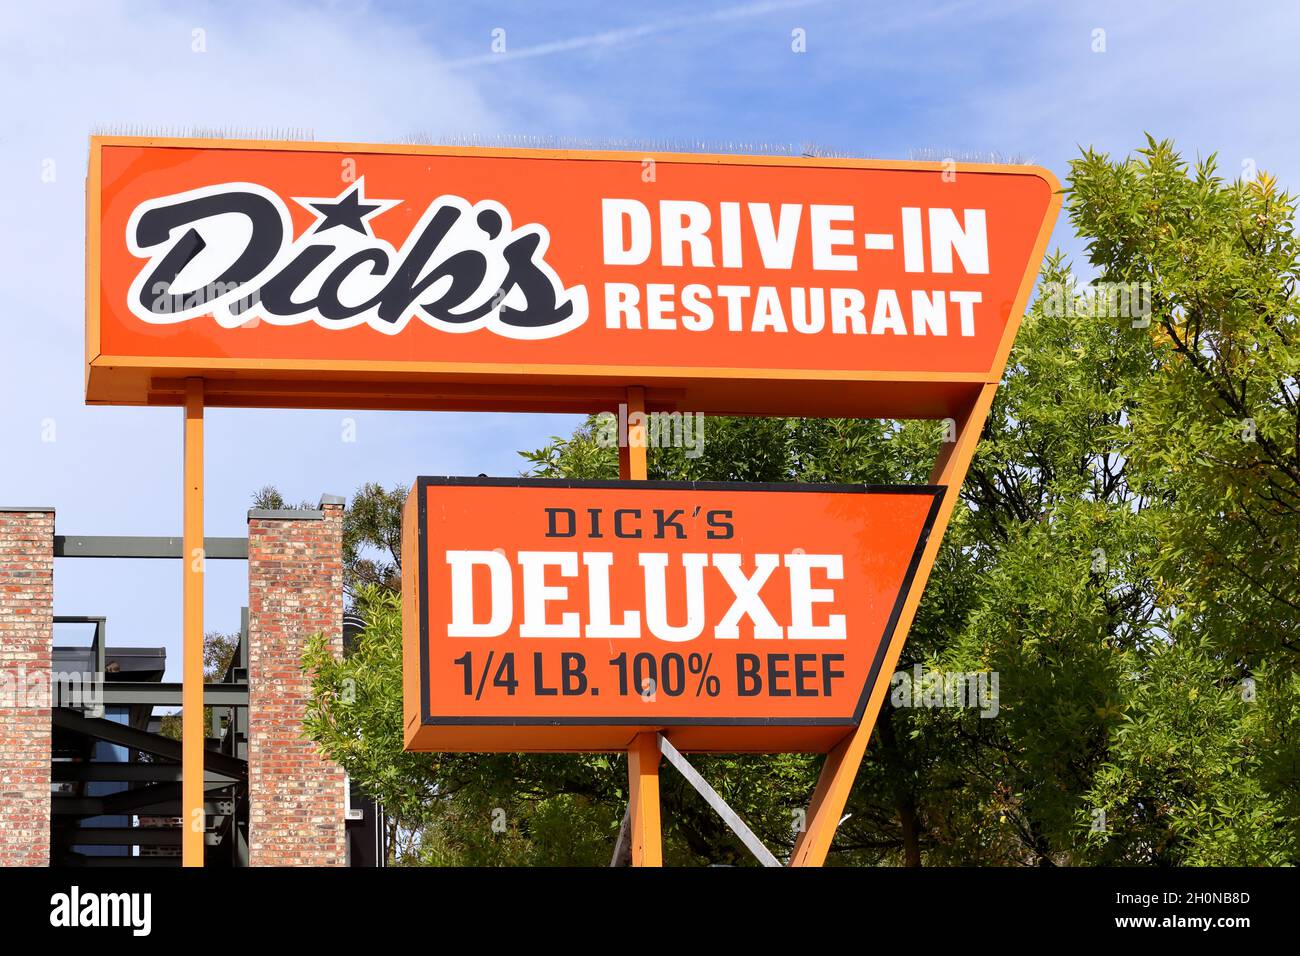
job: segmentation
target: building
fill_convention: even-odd
[[[181,704],[181,684],[164,682],[166,650],[110,644],[105,618],[54,616],[54,559],[182,558],[178,538],[82,537],[57,533],[54,508],[0,506],[0,866],[180,866],[181,744],[166,732],[163,717]],[[248,512],[248,538],[206,539],[206,560],[247,560],[249,597],[237,648],[223,674],[211,675],[205,687],[205,863],[210,866],[383,865],[385,828],[382,810],[352,791],[344,773],[300,735],[311,682],[298,666],[303,643],[322,632],[344,653],[342,566],[343,499],[326,495],[318,508]],[[54,646],[55,624],[91,628],[88,644]]]

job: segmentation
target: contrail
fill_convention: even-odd
[[[730,7],[704,14],[669,18],[653,23],[613,30],[525,47],[450,61],[445,65],[451,68],[472,67],[509,60],[540,57],[590,48],[615,46],[648,36],[694,25],[736,20],[805,7],[826,2],[826,0],[772,0]]]

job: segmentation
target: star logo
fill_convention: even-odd
[[[365,236],[373,236],[369,224],[370,219],[401,203],[403,200],[386,200],[374,199],[367,201],[364,191],[364,177],[359,177],[357,181],[337,196],[322,198],[294,197],[294,201],[312,211],[317,221],[312,231],[317,234],[339,226],[351,229]]]

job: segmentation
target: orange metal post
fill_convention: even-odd
[[[897,623],[894,640],[886,655],[879,677],[859,726],[827,754],[807,815],[805,828],[796,842],[789,866],[819,866],[824,863],[889,685],[888,675],[893,673],[938,552],[942,536],[934,535],[927,542],[907,599]],[[946,489],[935,523],[936,528],[946,528],[975,451],[996,390],[996,384],[986,384],[961,420],[957,422],[955,440],[944,444],[931,474],[931,483],[945,485]]]
[[[620,476],[621,480],[645,480],[647,476],[646,428],[644,424],[645,406],[645,389],[641,387],[629,387],[627,391],[626,410],[628,423],[626,445],[619,443]]]
[[[183,592],[182,785],[182,866],[201,868],[204,864],[205,830],[204,801],[204,758],[205,736],[203,694],[204,620],[204,387],[202,379],[186,379],[184,434]]]
[[[658,867],[663,866],[661,836],[659,778],[660,752],[656,733],[641,733],[635,737],[628,751],[629,791],[629,834],[632,866]]]
[[[644,733],[636,736],[628,750],[629,796],[629,818],[632,866],[662,866],[662,859],[658,772],[660,757],[656,733]],[[644,387],[629,387],[627,393],[627,408],[628,424],[626,444],[620,443],[620,478],[627,480],[645,480],[647,476],[646,432],[643,421],[645,410]]]

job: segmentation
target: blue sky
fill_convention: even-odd
[[[173,3],[43,3],[11,7],[0,22],[0,171],[9,187],[0,232],[0,505],[54,505],[60,534],[180,534],[181,421],[174,409],[87,408],[82,404],[84,189],[87,135],[95,129],[137,127],[158,131],[307,129],[319,140],[390,141],[412,138],[535,136],[597,141],[811,143],[849,155],[904,159],[922,149],[946,155],[997,153],[1046,165],[1062,177],[1083,144],[1121,155],[1142,144],[1145,132],[1174,139],[1188,158],[1216,152],[1229,176],[1257,166],[1294,188],[1300,168],[1300,135],[1294,113],[1300,9],[1288,4],[1233,5],[1166,0],[1137,3],[919,2],[595,3]],[[350,493],[365,480],[407,485],[416,474],[517,474],[518,451],[568,431],[577,419],[556,416],[214,410],[208,414],[208,534],[242,536],[251,494],[271,482],[293,500]],[[180,563],[62,561],[56,567],[56,613],[108,615],[114,643],[168,646],[170,680],[179,678]],[[247,595],[243,564],[212,562],[207,585],[208,628],[234,630]],[[1078,256],[1079,245],[1063,221],[1054,242]],[[342,442],[343,418],[356,420],[356,442]],[[805,31],[806,53],[791,51],[795,29]],[[504,31],[505,53],[492,53],[494,31]]]

